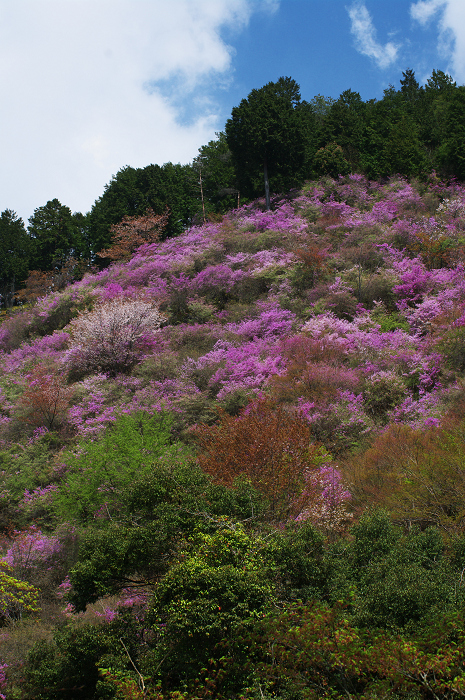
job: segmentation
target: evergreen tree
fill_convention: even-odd
[[[420,86],[417,80],[416,80],[414,71],[409,68],[402,72],[403,77],[400,81],[401,85],[401,92],[404,98],[407,102],[414,103],[418,98],[420,94],[421,90]]]
[[[0,214],[0,306],[12,307],[16,289],[22,284],[27,276],[29,260],[31,249],[30,240],[28,236],[22,219],[12,210],[7,209]]]
[[[217,139],[211,141],[206,145],[199,148],[199,154],[194,160],[192,164],[197,177],[201,178],[203,195],[207,213],[211,211],[223,213],[235,207],[240,200],[240,192],[237,186],[236,177],[232,159],[232,155],[227,143],[226,135],[222,132],[216,134]]]
[[[316,119],[309,105],[301,102],[300,89],[297,83],[290,77],[281,77],[276,83],[271,82],[259,89],[254,89],[237,107],[233,108],[231,117],[226,124],[226,139],[233,156],[233,160],[241,189],[247,196],[254,197],[260,193],[260,172],[264,182],[267,208],[270,208],[270,185],[277,191],[286,190],[301,183],[306,171],[309,135]]]
[[[465,114],[465,86],[461,86],[451,92],[445,108],[444,119],[444,135],[441,141],[438,156],[441,171],[450,176],[453,176],[462,181],[465,180],[465,124],[464,120]]]
[[[42,271],[46,271],[56,268],[61,268],[75,252],[75,224],[71,210],[62,204],[56,198],[47,202],[45,206],[37,208],[29,220],[28,230],[33,246],[33,268]]]
[[[359,94],[349,89],[343,92],[338,99],[331,105],[323,119],[319,129],[319,136],[318,140],[320,148],[324,148],[330,144],[336,144],[341,147],[348,170],[357,170],[359,166],[364,127],[364,104]],[[345,174],[341,171],[335,174]]]
[[[164,237],[178,235],[201,213],[201,199],[196,183],[196,176],[191,166],[167,163],[162,166],[152,164],[142,168],[133,168],[127,165],[119,171],[106,186],[103,195],[95,202],[89,215],[89,234],[94,255],[111,244],[111,227],[121,222],[124,217],[143,216],[149,207],[156,215],[163,215],[168,207],[169,211],[168,223],[164,232]]]

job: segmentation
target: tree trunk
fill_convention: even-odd
[[[266,208],[268,212],[271,208],[270,202],[270,198],[269,181],[268,176],[267,161],[265,157],[264,162],[264,180],[265,188]]]
[[[204,199],[203,186],[201,173],[201,169],[200,167],[199,174],[199,179],[201,195],[202,206],[203,216],[203,223],[205,226],[206,222],[206,218],[205,207]]]

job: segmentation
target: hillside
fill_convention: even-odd
[[[1,529],[5,554],[0,614],[4,622],[3,653],[9,698],[80,698],[256,698],[266,698],[375,697],[378,686],[387,697],[453,697],[465,680],[462,657],[449,661],[456,677],[442,670],[435,641],[422,635],[429,619],[445,633],[445,616],[453,614],[458,636],[465,633],[460,575],[463,559],[463,423],[465,352],[465,187],[442,182],[433,174],[425,184],[397,176],[380,183],[358,175],[320,178],[276,201],[269,212],[260,199],[172,238],[140,247],[133,256],[5,316],[0,328]],[[330,618],[347,642],[336,664],[333,647],[323,650],[330,660],[309,679],[298,663],[314,667],[321,631]],[[401,641],[411,639],[416,651],[402,661],[407,671],[368,664],[362,645],[394,659]],[[304,626],[308,635],[292,673],[285,627]],[[435,696],[422,681],[422,655],[430,654]],[[74,659],[93,668],[79,691],[73,669]],[[265,650],[268,638],[278,640],[274,667]],[[336,679],[338,663],[344,666],[345,681]],[[258,670],[242,666],[253,657]],[[43,639],[27,658],[30,645]]]

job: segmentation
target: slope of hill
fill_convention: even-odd
[[[399,522],[429,524],[459,534],[465,500],[461,487],[460,411],[465,363],[465,187],[443,183],[433,176],[426,185],[396,177],[381,183],[350,175],[316,181],[280,200],[267,212],[260,200],[174,238],[140,247],[135,255],[5,318],[0,328],[1,525],[10,579],[9,601],[0,600],[2,619],[17,622],[23,609],[21,585],[32,586],[45,613],[37,636],[48,637],[52,615],[64,616],[56,593],[72,584],[68,597],[78,611],[106,597],[118,595],[134,627],[145,614],[144,651],[111,649],[117,631],[99,642],[93,635],[99,624],[124,618],[122,613],[93,609],[90,626],[72,628],[84,636],[114,695],[97,694],[94,676],[79,697],[142,697],[126,660],[140,657],[148,677],[163,672],[168,690],[177,689],[175,676],[189,683],[213,654],[218,691],[221,675],[219,622],[210,608],[228,597],[226,578],[236,581],[223,627],[230,641],[241,627],[280,601],[349,599],[350,570],[324,572],[322,543],[339,539],[367,506],[382,503]],[[351,604],[354,624],[400,629],[432,612],[433,602],[417,613],[375,612],[375,595],[362,580]],[[52,647],[45,645],[30,658],[27,684],[41,699],[67,695],[37,694],[41,683],[57,689],[63,671]],[[192,576],[189,595],[200,605],[193,591],[211,588],[204,612],[187,609],[184,623],[173,606],[183,599],[186,576]],[[456,609],[447,596],[454,575],[435,573],[430,585],[445,586],[441,611]],[[12,687],[21,687],[13,642],[6,647]],[[390,557],[403,537],[378,515],[388,535]],[[202,631],[204,654],[195,655],[189,637]],[[300,533],[281,541],[284,523],[292,522]],[[222,574],[210,568],[212,555],[224,557]],[[311,557],[312,574],[295,557]],[[178,633],[181,640],[173,658],[167,659]],[[228,652],[239,662],[242,652],[230,644]],[[166,639],[157,624],[172,625]],[[72,644],[66,631],[57,646]],[[18,623],[10,640],[22,635]],[[242,523],[251,521],[254,534]],[[134,585],[143,592],[134,598]]]
[[[416,425],[437,423],[461,369],[460,344],[464,295],[462,266],[464,195],[462,187],[434,183],[420,190],[399,177],[382,186],[356,175],[334,181],[329,179],[313,183],[291,201],[283,201],[273,212],[264,212],[259,202],[231,212],[220,222],[190,229],[182,236],[141,248],[129,262],[116,264],[69,287],[66,291],[44,298],[35,306],[4,322],[1,329],[5,437],[25,426],[10,406],[22,385],[31,387],[29,376],[47,364],[49,374],[68,378],[65,383],[73,389],[72,409],[60,419],[79,434],[95,434],[122,412],[165,406],[189,414],[186,424],[210,414],[215,402],[233,411],[264,392],[279,401],[301,406],[320,438],[325,436],[325,415],[337,416],[330,432],[347,434],[341,448],[390,419]],[[143,315],[152,306],[161,310],[161,326]],[[38,413],[26,425],[49,426]],[[84,347],[93,334],[102,340],[91,350]],[[88,326],[89,339],[81,339],[83,315]],[[104,348],[105,334],[120,347]],[[81,322],[72,319],[80,313]]]

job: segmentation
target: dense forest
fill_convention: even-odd
[[[298,86],[287,77],[253,92],[233,111],[224,133],[202,150],[194,165],[121,169],[88,215],[73,214],[55,199],[33,214],[27,231],[12,211],[1,215],[2,238],[12,251],[4,281],[17,304],[2,313],[0,342],[0,697],[9,700],[204,700],[343,700],[447,700],[465,695],[465,274],[465,186],[460,183],[460,125],[450,126],[463,90],[438,71],[422,89],[407,70],[400,90],[388,89],[382,101],[364,103],[351,92],[336,100],[301,101]]]

